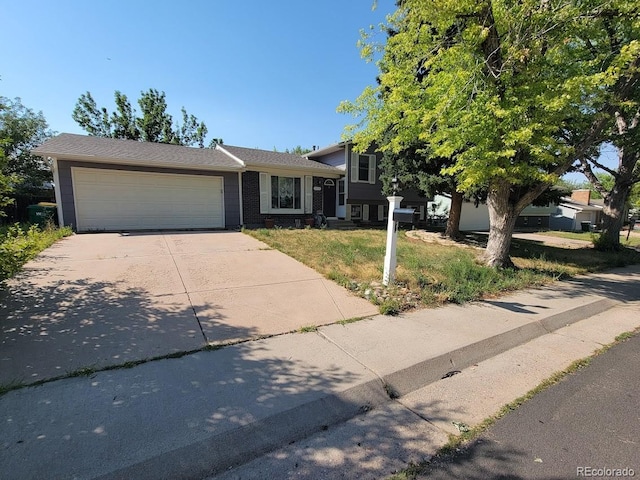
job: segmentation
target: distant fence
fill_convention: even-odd
[[[55,202],[55,197],[53,191],[49,193],[45,192],[41,194],[35,195],[21,195],[14,198],[14,203],[7,206],[3,209],[5,216],[0,217],[0,224],[10,224],[18,222],[28,222],[28,215],[27,206],[37,204],[40,202]]]

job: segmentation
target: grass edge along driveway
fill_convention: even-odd
[[[464,240],[454,245],[449,243],[432,243],[409,237],[401,230],[398,235],[396,284],[387,288],[381,284],[387,231],[374,229],[344,230],[308,229],[267,229],[245,230],[245,233],[294,258],[348,289],[378,305],[382,314],[393,314],[416,308],[434,307],[447,303],[460,303],[494,297],[521,289],[543,285],[567,277],[640,263],[640,252],[626,248],[619,252],[600,252],[590,248],[571,249],[546,245],[536,242],[513,239],[511,253],[516,269],[496,269],[484,266],[479,259],[486,237],[481,235],[467,235]]]

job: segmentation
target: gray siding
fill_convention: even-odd
[[[224,177],[225,228],[237,228],[240,224],[238,173],[234,172],[205,171],[201,170],[182,169],[133,166],[76,161],[58,160],[58,169],[61,198],[56,200],[61,203],[65,225],[75,228],[76,224],[75,209],[75,202],[73,191],[71,168],[76,167],[117,170],[135,171],[157,173],[180,174],[199,175]]]
[[[387,204],[386,196],[382,192],[383,185],[380,179],[381,172],[379,166],[382,157],[381,153],[371,150],[366,152],[369,154],[375,153],[376,157],[376,171],[375,176],[376,180],[375,184],[351,182],[351,159],[352,145],[348,144],[348,160],[346,168],[346,174],[349,181],[347,188],[347,204],[368,204],[372,205]],[[404,202],[419,202],[423,203],[428,200],[419,194],[416,190],[411,189],[409,190],[403,190],[397,194],[404,197]]]
[[[339,167],[345,165],[345,154],[344,149],[339,151],[328,154],[321,157],[314,158],[314,160],[327,165],[335,167]]]
[[[346,169],[348,181],[346,204],[360,204],[364,203],[375,204],[380,204],[387,203],[386,198],[382,193],[382,184],[379,178],[381,173],[378,165],[382,157],[381,153],[375,153],[376,157],[376,170],[375,174],[376,184],[353,182],[351,180],[351,162],[352,144],[347,145],[348,152]],[[375,152],[366,152],[370,154]]]

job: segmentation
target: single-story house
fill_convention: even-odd
[[[305,158],[339,169],[342,174],[336,184],[337,195],[334,200],[332,196],[325,197],[323,212],[327,217],[342,219],[358,224],[382,223],[387,221],[389,203],[386,197],[382,192],[382,183],[380,179],[380,163],[383,155],[372,148],[364,153],[354,152],[352,141],[344,141],[307,153]],[[414,189],[402,189],[397,194],[403,197],[401,208],[415,208],[417,221],[424,221],[426,217],[427,198]]]
[[[59,134],[34,149],[32,153],[51,159],[59,224],[71,226],[78,232],[172,229],[233,229],[242,226],[263,226],[268,218],[283,226],[299,224],[322,208],[326,194],[337,196],[337,191],[325,187],[343,176],[344,170],[292,154],[223,145],[208,149],[71,134]]]
[[[542,206],[529,205],[522,212],[517,219],[515,229],[520,231],[527,230],[548,230],[550,225],[550,219],[557,207],[553,204]],[[475,204],[475,202],[468,201],[464,201],[461,208],[460,227],[461,231],[489,231],[489,217],[488,206],[484,203]],[[447,195],[436,195],[432,201],[428,203],[428,219],[439,219],[448,217],[451,203],[451,198]]]
[[[554,230],[573,231],[579,231],[584,230],[583,224],[590,229],[597,227],[601,224],[603,205],[602,201],[592,200],[590,190],[586,189],[582,190],[574,190],[570,198],[563,198],[557,207],[556,211],[551,217],[550,227]]]

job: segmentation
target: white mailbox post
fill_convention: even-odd
[[[398,222],[394,220],[394,216],[393,212],[400,206],[403,197],[394,195],[386,198],[389,202],[387,234],[386,249],[384,262],[383,283],[386,287],[395,280],[396,261],[396,250],[397,236]]]

